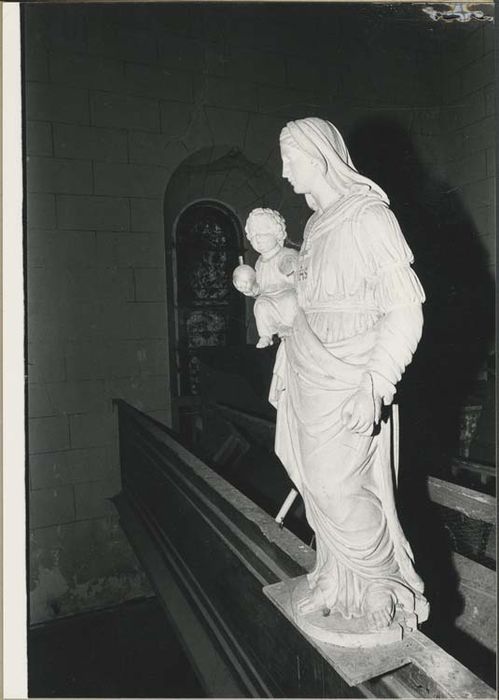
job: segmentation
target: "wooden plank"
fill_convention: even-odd
[[[403,666],[411,661],[411,651],[415,651],[420,647],[409,634],[405,639],[385,645],[375,647],[371,647],[367,650],[356,650],[325,643],[306,635],[301,631],[308,641],[341,676],[351,685],[358,685],[373,678],[397,669]],[[290,622],[295,627],[299,630],[299,626],[295,622],[292,609],[290,591],[294,581],[284,581],[264,588],[264,593]]]
[[[459,588],[463,595],[463,608],[454,624],[458,629],[463,631],[490,651],[495,653],[497,648],[496,621],[496,576],[495,572],[454,552],[453,554],[453,563],[459,578]]]
[[[267,687],[266,694],[281,696],[348,697],[383,697],[382,693],[401,686],[407,689],[405,697],[419,697],[418,684],[437,689],[440,697],[454,697],[451,685],[441,687],[432,681],[432,657],[418,657],[420,666],[409,671],[407,667],[385,674],[382,680],[367,681],[354,688],[348,685],[333,667],[275,607],[262,593],[262,586],[305,572],[313,563],[315,555],[308,547],[286,530],[281,530],[271,517],[211,470],[177,441],[169,430],[120,401],[120,443],[124,493],[140,515],[148,535],[176,573],[176,579],[181,591],[204,620],[208,609],[212,635],[223,649],[237,682],[246,688]],[[456,677],[466,674],[469,697],[477,697],[474,688],[480,687],[480,697],[490,697],[494,694],[472,674],[448,655],[440,657],[450,669],[454,663]],[[358,652],[352,651],[351,660],[358,659]],[[244,681],[244,673],[251,682]]]
[[[452,468],[463,469],[471,472],[477,474],[481,475],[486,478],[495,479],[496,477],[496,466],[489,465],[471,461],[463,459],[455,458],[452,462]]]
[[[444,691],[444,697],[459,698],[496,698],[495,691],[469,671],[465,666],[457,661],[421,632],[417,630],[413,635],[420,645],[419,650],[413,654],[413,663],[405,668],[405,671],[423,671],[425,676],[431,679],[432,683]]]
[[[485,522],[495,524],[496,522],[496,499],[493,497],[462,486],[433,477],[429,477],[428,482],[428,487],[430,499],[435,503],[460,512],[468,517]]]
[[[490,523],[496,524],[496,499],[486,494],[481,493],[469,488],[430,476],[428,480],[429,498],[435,503],[460,512],[468,517]],[[217,405],[216,407],[225,418],[232,421],[237,425],[252,430],[254,435],[259,437],[267,447],[272,447],[275,433],[275,426],[272,422],[262,418],[248,415],[241,411],[225,406]]]
[[[189,480],[193,486],[209,492],[208,508],[221,508],[223,512],[230,511],[230,515],[239,528],[245,528],[258,535],[263,535],[272,550],[273,556],[280,560],[284,558],[287,564],[282,563],[284,576],[296,575],[308,569],[313,565],[315,554],[310,548],[286,529],[281,529],[272,518],[243,494],[217,474],[176,440],[172,432],[165,427],[125,404],[127,413],[132,415],[136,426],[141,427],[151,446],[155,444],[167,450],[169,459],[168,466],[158,454],[158,464],[162,463],[170,470],[176,459],[177,473],[189,471]]]
[[[280,570],[274,571],[275,564],[267,559],[265,552],[257,552],[254,543],[220,512],[213,508],[196,488],[191,489],[189,483],[173,468],[171,473],[163,474],[164,480],[154,479],[154,491],[150,493],[141,492],[139,483],[134,482],[134,491],[152,507],[146,517],[156,520],[156,529],[163,539],[174,539],[176,551],[189,568],[193,578],[199,581],[205,593],[218,611],[219,618],[228,624],[236,638],[248,640],[249,649],[258,649],[259,653],[253,663],[268,685],[278,686],[275,694],[285,696],[295,693],[289,691],[303,685],[312,688],[317,664],[310,657],[310,650],[303,647],[299,634],[293,639],[284,629],[281,634],[283,641],[275,650],[275,636],[286,622],[274,616],[261,591],[263,585],[269,580],[276,581]],[[300,679],[295,678],[289,667],[289,659],[301,658],[302,673]],[[155,467],[142,457],[139,474],[143,482]],[[271,656],[274,660],[272,669],[266,669],[258,658],[265,659]],[[314,694],[320,690],[320,683],[316,687]],[[141,511],[146,506],[142,502]],[[271,672],[270,678],[264,675]]]
[[[303,639],[275,609],[262,593],[262,585],[305,570],[288,556],[272,557],[279,545],[291,543],[300,558],[310,566],[315,555],[307,547],[276,525],[270,517],[260,511],[252,527],[238,527],[242,517],[239,507],[254,516],[256,507],[244,497],[233,502],[225,499],[223,508],[218,507],[219,488],[231,499],[235,494],[233,489],[204,465],[198,464],[196,458],[191,460],[191,467],[175,460],[178,445],[169,451],[165,444],[156,444],[156,454],[149,444],[139,444],[139,437],[132,422],[122,420],[120,429],[125,495],[140,500],[140,512],[151,521],[156,519],[156,531],[169,538],[217,611],[219,617],[230,629],[235,638],[241,640],[245,651],[274,696],[280,697],[305,696],[322,697],[325,676],[330,687],[335,687],[335,697],[371,697],[370,693],[361,688],[350,688]],[[197,478],[202,473],[216,489],[213,493],[204,480]],[[208,489],[214,498],[207,498]]]
[[[356,653],[351,650],[320,642],[307,636],[309,642],[352,686],[394,670],[406,667],[403,672],[413,678],[418,677],[418,685],[427,687],[433,694],[429,697],[454,697],[489,698],[495,695],[491,688],[419,631],[409,633],[402,641],[360,651]],[[288,582],[282,582],[266,588],[265,593],[274,603],[285,617],[295,626],[291,605]]]
[[[186,492],[190,485],[181,478],[176,480],[177,473],[168,481],[168,476],[161,482],[143,454],[135,472],[143,483],[153,476],[153,493],[147,493],[135,479],[125,481],[127,494],[133,488],[134,493],[148,504],[141,503],[141,511],[150,506],[154,516],[147,512],[148,519],[157,518],[156,529],[163,537],[174,538],[175,547],[183,561],[187,563],[192,576],[200,585],[218,613],[218,620],[229,626],[234,637],[246,643],[245,650],[249,656],[254,655],[252,662],[267,685],[274,688],[275,696],[311,695],[320,697],[324,674],[322,660],[314,657],[314,653],[299,634],[291,634],[285,619],[274,612],[262,593],[262,586],[269,580],[277,580],[266,562],[264,552],[257,556],[254,544],[248,542],[244,532],[240,537],[232,522],[227,522],[223,513],[216,512],[195,489]],[[334,683],[340,697],[362,697],[362,691],[348,691],[338,677]],[[266,662],[270,657],[273,661],[271,666]],[[136,462],[137,456],[133,455],[132,461]],[[131,465],[127,469],[129,477]],[[270,678],[264,676],[270,672]]]
[[[199,608],[195,609],[186,599],[181,587],[175,580],[171,572],[171,567],[165,562],[147,530],[124,496],[119,496],[113,500],[120,515],[120,522],[133,548],[147,573],[171,623],[176,630],[183,647],[208,695],[212,697],[251,697],[249,690],[241,681],[225,658],[215,639],[211,637],[201,622]]]
[[[459,591],[462,601],[462,608],[454,623],[456,631],[462,631],[473,641],[483,645],[485,651],[496,653],[496,627],[494,623],[496,618],[495,572],[477,562],[453,552],[452,563],[457,576]],[[462,486],[444,481],[431,476],[428,480],[428,490],[430,499],[436,506],[445,508],[458,513],[476,522],[470,524],[470,531],[464,531],[460,521],[456,523],[443,511],[441,515],[446,525],[456,538],[463,537],[463,541],[458,539],[455,543],[455,547],[462,547],[467,555],[472,557],[471,550],[469,555],[465,545],[474,542],[471,536],[477,529],[480,523],[485,531],[492,529],[487,538],[485,556],[489,555],[489,560],[495,560],[495,545],[496,499],[490,496]],[[273,438],[273,425],[267,420],[252,416],[246,416],[243,412],[224,407],[220,408],[226,420],[232,420],[241,428],[246,425],[246,430],[271,445]]]

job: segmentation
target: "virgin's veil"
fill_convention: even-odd
[[[388,205],[389,199],[385,192],[373,181],[362,175],[356,170],[344,141],[339,131],[331,122],[314,117],[288,122],[281,134],[281,141],[287,142],[301,150],[325,166],[325,176],[332,187],[344,196],[353,188],[367,190],[366,195],[374,196]],[[312,194],[306,194],[306,202],[314,211],[319,208]]]

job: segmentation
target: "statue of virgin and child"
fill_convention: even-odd
[[[234,285],[245,294],[256,297],[260,309],[257,318],[263,348],[275,332],[282,337],[277,353],[269,399],[277,409],[275,451],[304,501],[307,521],[316,535],[316,564],[294,593],[293,611],[298,624],[309,616],[322,615],[325,623],[333,619],[361,621],[360,629],[370,634],[388,629],[399,609],[420,623],[428,617],[428,604],[423,594],[423,582],[415,571],[412,553],[399,522],[395,504],[393,478],[398,425],[390,411],[397,386],[422,336],[424,291],[411,266],[413,257],[382,188],[356,170],[341,134],[332,123],[313,117],[290,122],[281,131],[280,142],[284,176],[297,194],[303,194],[313,212],[304,229],[300,254],[283,246],[283,236],[274,235],[278,223],[285,230],[278,213],[259,209],[248,221],[247,232],[261,254],[255,276],[234,272]],[[258,219],[260,240],[252,229]]]

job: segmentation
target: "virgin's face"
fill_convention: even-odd
[[[302,152],[299,148],[281,140],[280,146],[283,165],[282,176],[289,181],[296,193],[301,194],[310,194],[317,176],[318,170],[308,155]]]

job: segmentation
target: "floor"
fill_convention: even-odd
[[[137,698],[202,697],[206,696],[157,599],[150,598],[124,604],[109,610],[76,616],[33,628],[28,635],[28,669],[29,697],[61,698],[68,697]]]

